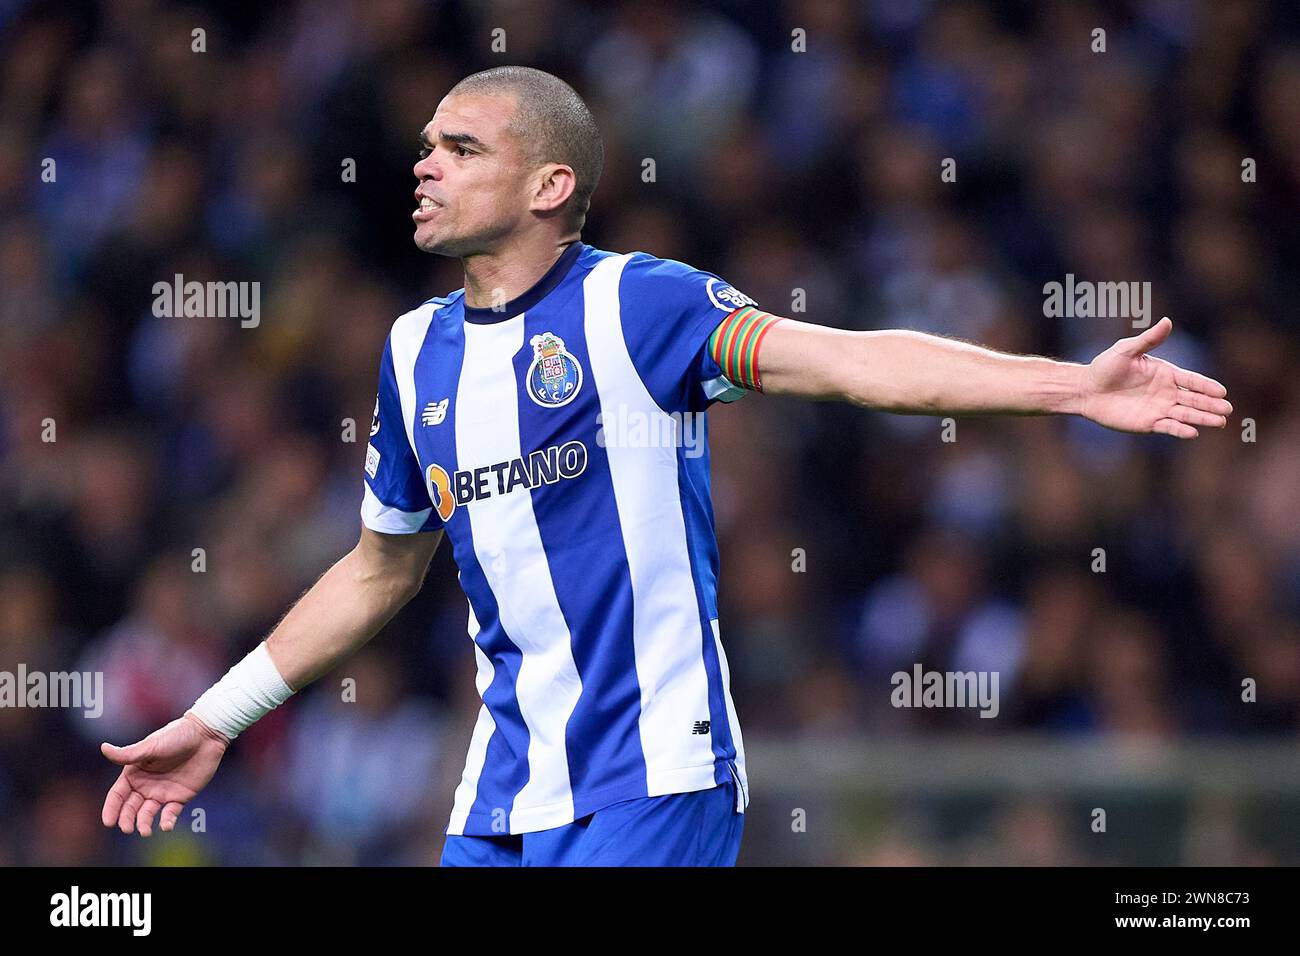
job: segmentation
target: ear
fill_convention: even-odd
[[[562,207],[572,195],[576,187],[576,175],[571,167],[564,164],[548,163],[540,168],[530,209],[542,213],[550,213]]]

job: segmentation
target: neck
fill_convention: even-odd
[[[577,234],[560,238],[548,237],[535,241],[515,243],[504,249],[467,256],[462,261],[465,275],[466,305],[476,308],[491,308],[494,304],[507,302],[521,295],[538,282],[563,253],[566,248],[578,239]]]

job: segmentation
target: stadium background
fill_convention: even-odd
[[[740,863],[1300,863],[1300,789],[1293,770],[1300,719],[1300,415],[1295,264],[1300,247],[1300,53],[1296,5],[1249,2],[969,3],[810,0],[789,3],[305,2],[245,9],[132,1],[41,5],[5,0],[0,22],[0,670],[103,670],[107,704],[98,721],[65,711],[0,709],[0,864],[434,863],[476,709],[464,603],[444,544],[423,592],[370,647],[244,735],[199,800],[207,828],[139,839],[100,827],[100,804],[117,771],[98,755],[98,741],[131,742],[182,713],[357,537],[364,439],[341,441],[342,420],[369,421],[383,336],[398,313],[461,285],[458,263],[417,253],[409,219],[417,133],[457,78],[499,62],[535,65],[567,78],[589,101],[605,134],[606,168],[583,239],[600,247],[675,257],[724,276],[769,310],[847,329],[916,328],[1081,360],[1133,329],[1125,319],[1046,319],[1042,283],[1077,278],[1152,281],[1155,318],[1173,316],[1176,337],[1161,354],[1225,381],[1237,411],[1228,429],[1193,441],[1123,436],[1064,419],[962,419],[947,443],[938,421],[755,396],[711,413],[715,501],[722,553],[721,616],[754,791]],[[998,670],[1001,714],[891,708],[889,674],[919,661],[932,668]],[[154,318],[151,287],[179,272],[188,279],[261,282],[261,321]],[[357,680],[358,703],[339,703],[341,678]],[[1259,701],[1241,703],[1242,678],[1258,681]],[[1259,182],[1242,183],[1242,158],[1256,159]],[[1090,51],[1093,27],[1108,31],[1105,54]],[[940,182],[942,158],[956,159],[956,183]],[[807,53],[791,52],[793,28],[807,30]],[[57,160],[57,182],[40,181],[43,158]],[[1242,418],[1256,420],[1258,441],[1242,441]],[[206,53],[190,51],[194,28],[206,30]],[[206,549],[206,572],[190,570],[194,547]],[[1107,832],[1091,830],[1096,807],[1107,809]],[[508,52],[490,52],[499,26]]]

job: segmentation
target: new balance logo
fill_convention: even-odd
[[[449,398],[445,398],[439,402],[429,402],[425,407],[422,413],[422,424],[425,426],[437,425],[443,422],[445,418],[449,402]]]
[[[692,733],[694,735],[702,735],[710,733],[711,722],[708,720],[694,722]]]

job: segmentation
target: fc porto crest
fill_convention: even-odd
[[[581,386],[583,375],[581,367],[576,358],[565,349],[563,340],[549,331],[530,338],[530,344],[534,351],[534,359],[528,370],[526,387],[533,401],[545,407],[557,407],[565,405],[576,396]]]

